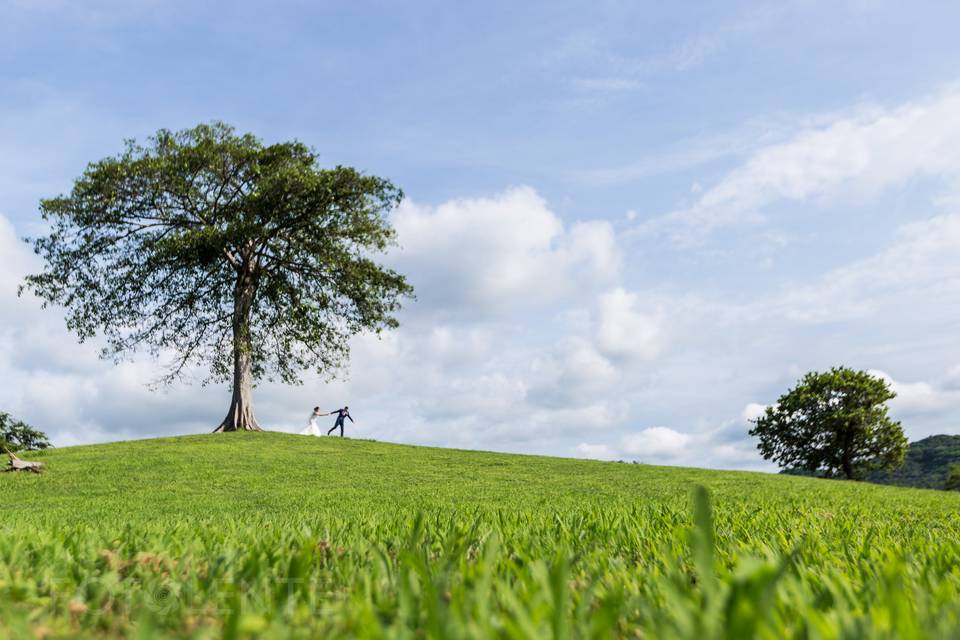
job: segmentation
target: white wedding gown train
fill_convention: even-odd
[[[308,426],[300,432],[301,435],[314,436],[321,436],[323,435],[319,427],[318,422],[318,416],[311,414],[309,421]]]

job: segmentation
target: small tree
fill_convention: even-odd
[[[14,418],[5,412],[0,412],[0,448],[4,448],[10,452],[39,450],[49,448],[51,445],[46,435],[27,424]]]
[[[252,385],[262,377],[296,383],[302,370],[311,368],[329,377],[346,362],[350,335],[394,327],[401,298],[413,293],[403,276],[376,263],[370,256],[384,251],[395,238],[386,214],[400,202],[403,193],[387,180],[344,167],[321,169],[315,152],[298,141],[265,146],[253,135],[238,135],[227,125],[216,123],[178,132],[161,130],[143,146],[128,140],[124,153],[89,165],[69,195],[41,201],[41,212],[52,225],[50,235],[34,240],[35,251],[47,261],[44,272],[27,277],[24,287],[46,301],[65,306],[67,326],[83,340],[102,332],[107,342],[103,357],[118,358],[141,347],[173,359],[165,381],[177,379],[189,364],[209,366],[211,380],[233,380],[232,402],[217,431],[260,430],[253,410]]]
[[[783,468],[794,468],[854,479],[871,469],[894,469],[902,464],[907,450],[907,440],[899,423],[890,420],[885,402],[896,396],[885,381],[865,372],[839,367],[823,373],[809,372],[795,387],[779,398],[776,405],[767,408],[763,416],[756,420],[750,435],[760,437],[758,447],[764,458],[776,461]]]
[[[948,472],[944,487],[945,490],[954,491],[960,491],[960,464],[952,464]]]

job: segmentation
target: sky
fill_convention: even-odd
[[[899,395],[889,406],[911,440],[960,429],[960,97],[960,5],[954,2],[814,1],[691,3],[596,1],[504,2],[90,2],[0,0],[0,408],[48,432],[56,446],[210,431],[230,404],[227,385],[178,384],[155,389],[161,366],[142,353],[121,364],[99,361],[96,340],[81,344],[65,329],[62,312],[16,294],[17,284],[42,266],[21,238],[43,233],[38,200],[67,192],[86,164],[120,152],[124,140],[221,119],[268,142],[296,139],[313,146],[326,166],[345,164],[395,181],[407,196],[391,217],[400,245],[382,260],[409,276],[418,296],[400,315],[401,328],[381,337],[357,336],[349,368],[332,383],[306,373],[302,387],[263,383],[254,391],[258,419],[269,429],[299,432],[315,404],[328,411],[349,403],[356,420],[347,435],[403,443],[718,468],[776,470],[757,454],[749,422],[808,371],[844,365],[882,375]]]

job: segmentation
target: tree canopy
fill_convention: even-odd
[[[198,364],[210,371],[203,381],[233,380],[233,401],[218,430],[259,429],[253,411],[251,387],[261,377],[297,383],[306,368],[331,377],[347,362],[350,336],[363,331],[380,331],[398,326],[395,314],[412,289],[402,275],[374,261],[395,239],[387,215],[400,201],[403,193],[388,180],[341,166],[323,169],[314,150],[297,141],[266,145],[251,134],[240,135],[221,122],[176,132],[161,130],[144,144],[129,140],[121,154],[92,163],[76,181],[70,194],[41,201],[41,213],[51,226],[49,235],[33,240],[36,252],[46,260],[43,272],[28,276],[24,286],[46,302],[64,306],[67,325],[82,341],[102,333],[107,343],[102,356],[117,359],[142,348],[170,360],[164,381],[173,381]]]
[[[46,434],[32,427],[23,421],[13,418],[10,414],[0,411],[0,447],[11,452],[40,450],[49,448],[51,446]]]
[[[891,420],[885,403],[895,397],[887,382],[866,372],[839,366],[826,372],[810,372],[758,418],[749,433],[759,438],[758,448],[765,459],[776,461],[782,467],[858,479],[867,471],[875,469],[893,469],[902,464],[907,450],[907,441],[899,422]]]

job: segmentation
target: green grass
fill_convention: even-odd
[[[130,637],[595,638],[960,638],[960,494],[792,477],[423,448],[359,441],[268,433],[209,435],[69,448],[28,456],[46,463],[47,473],[0,475],[0,637]]]

